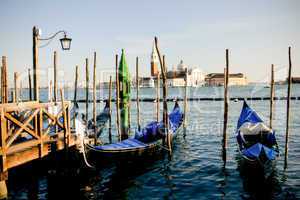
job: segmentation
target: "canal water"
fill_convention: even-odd
[[[281,155],[276,163],[275,172],[267,179],[252,171],[247,171],[241,164],[235,137],[235,129],[242,105],[241,101],[237,102],[231,101],[229,105],[227,162],[224,168],[221,154],[222,148],[221,144],[223,124],[223,101],[189,101],[187,118],[188,126],[185,139],[182,135],[178,135],[171,158],[166,153],[150,158],[146,158],[138,163],[118,164],[98,167],[96,170],[81,166],[84,170],[79,169],[67,176],[52,176],[54,169],[41,170],[39,164],[31,164],[20,169],[12,170],[8,183],[9,195],[10,199],[59,199],[60,197],[78,199],[300,199],[300,100],[291,101],[290,136],[288,166],[286,170],[283,169],[286,116],[286,101],[275,101],[275,113],[273,125],[276,133]],[[268,97],[270,89],[261,85],[254,85],[245,87],[230,87],[229,97]],[[188,88],[189,97],[223,97],[223,87]],[[142,126],[155,119],[155,103],[141,102],[141,120]],[[268,124],[269,108],[269,101],[250,101],[248,102]],[[136,102],[131,102],[131,128],[134,133],[136,126]],[[183,88],[169,88],[169,97],[183,97]],[[140,92],[142,97],[155,97],[155,90],[151,88],[143,88]],[[286,86],[276,86],[276,96],[282,97],[286,95]],[[300,85],[293,85],[292,96],[300,96]],[[68,100],[73,98],[73,91],[65,90],[65,96]],[[102,97],[107,97],[107,90],[96,91]],[[108,137],[107,132],[101,136],[102,141],[107,141]],[[113,123],[113,139],[117,140],[115,127]],[[85,113],[85,105],[80,103],[80,111]],[[98,112],[103,108],[103,103],[97,104]],[[79,94],[79,99],[84,99],[83,89]],[[173,107],[174,102],[168,102],[169,109]],[[43,91],[43,98],[47,99],[47,92]],[[89,105],[90,111],[92,117],[92,104]],[[115,123],[115,108],[112,115]],[[133,99],[135,95],[134,89],[132,95]]]

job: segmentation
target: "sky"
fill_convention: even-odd
[[[62,51],[59,44],[60,35],[47,46],[39,49],[39,66],[43,72],[53,65],[53,51],[57,51],[58,57],[59,81],[74,82],[75,66],[79,66],[80,81],[85,79],[85,58],[89,58],[90,75],[92,75],[92,64],[93,52],[97,51],[97,73],[102,80],[107,81],[110,73],[114,74],[115,54],[121,54],[121,49],[125,49],[127,62],[133,77],[135,72],[135,58],[139,56],[140,76],[150,76],[150,57],[154,36],[158,36],[161,53],[166,55],[166,62],[168,69],[172,69],[182,60],[190,67],[200,67],[205,73],[222,72],[225,66],[225,48],[230,50],[230,73],[245,73],[250,82],[261,82],[269,80],[271,64],[275,65],[276,79],[283,79],[286,75],[288,63],[288,46],[292,47],[293,76],[300,76],[300,28],[299,24],[300,14],[300,1],[296,0],[223,0],[202,1],[198,0],[182,1],[177,0],[169,1],[150,0],[106,1],[97,0],[81,1],[72,0],[67,1],[55,0],[48,1],[32,0],[0,0],[0,56],[7,55],[9,71],[9,81],[13,82],[13,72],[19,72],[24,82],[27,78],[27,69],[32,67],[32,28],[35,24],[40,28],[42,33],[41,37],[47,37],[60,30],[65,30],[72,39],[71,51]],[[46,85],[49,78],[45,72],[41,79],[41,84]]]

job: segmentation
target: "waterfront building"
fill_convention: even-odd
[[[199,86],[204,85],[205,74],[204,73],[201,69],[197,68],[192,68],[188,69],[188,67],[186,64],[184,64],[182,60],[181,60],[177,67],[172,70],[167,72],[167,82],[168,86],[173,87],[181,87],[185,85],[185,70],[187,69],[188,74],[187,75],[187,86],[191,87],[195,87]]]
[[[224,85],[224,73],[209,73],[211,74],[207,74],[205,78],[205,85],[210,86],[219,86]],[[231,85],[246,85],[248,84],[247,77],[242,73],[236,73],[234,74],[229,74],[229,79],[228,84]]]

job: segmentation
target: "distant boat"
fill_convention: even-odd
[[[237,127],[237,140],[239,147],[240,152],[243,158],[246,162],[251,164],[262,169],[266,172],[270,172],[269,170],[278,156],[279,155],[279,151],[275,136],[275,132],[267,126],[265,125],[263,121],[254,110],[249,107],[245,100],[238,122]]]

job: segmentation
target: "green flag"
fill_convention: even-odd
[[[119,95],[120,99],[121,119],[121,130],[122,138],[126,138],[128,135],[128,130],[129,132],[128,125],[128,116],[129,108],[128,104],[130,99],[130,77],[128,67],[125,58],[125,54],[123,48],[121,58],[119,65],[119,84],[120,88]]]

